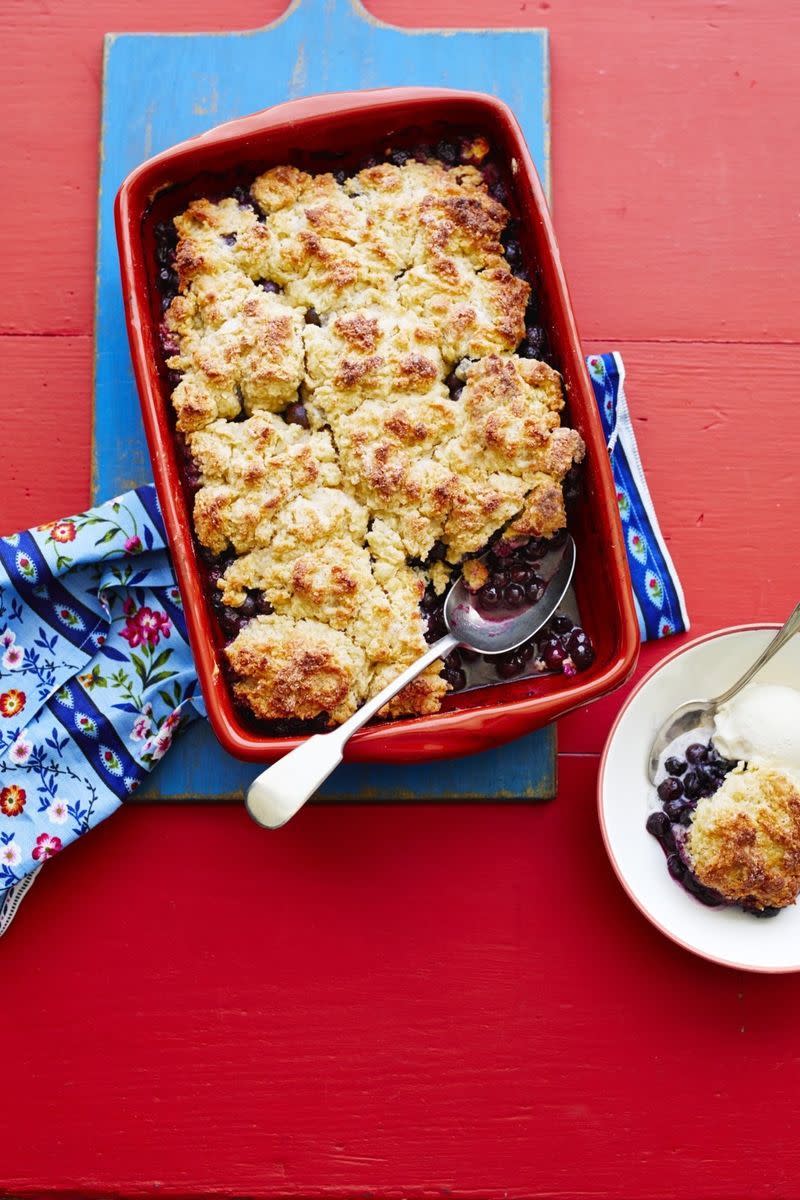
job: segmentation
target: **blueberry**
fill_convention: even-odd
[[[233,189],[233,196],[241,207],[248,208],[254,212],[258,217],[263,219],[262,215],[256,204],[250,195],[248,190],[242,186],[238,186]]]
[[[514,552],[514,547],[509,543],[499,539],[493,546],[493,555],[498,559],[502,560],[513,556]]]
[[[666,854],[676,853],[676,845],[675,838],[671,823],[665,813],[660,811],[649,814],[646,823],[646,828],[649,833],[656,838]]]
[[[257,281],[257,285],[263,289],[266,292],[274,294],[279,293],[282,291],[281,287],[276,282],[262,278]]]
[[[708,758],[708,750],[707,746],[701,743],[692,743],[686,748],[685,755],[687,762],[693,765],[703,762]]]
[[[680,780],[672,776],[668,776],[658,785],[657,792],[660,799],[664,804],[682,797],[684,789]]]
[[[691,821],[691,816],[694,810],[692,803],[680,798],[675,798],[668,801],[664,806],[664,812],[671,822],[678,824],[687,824]]]
[[[411,156],[408,150],[399,149],[391,152],[389,156],[389,162],[396,166],[401,167],[406,164]]]
[[[534,572],[532,568],[523,564],[514,564],[510,569],[509,573],[511,581],[515,583],[524,585],[530,582],[534,576]]]
[[[283,413],[284,420],[288,423],[297,425],[307,429],[311,428],[306,408],[304,404],[300,402],[294,402],[287,407]]]
[[[462,690],[466,685],[466,676],[463,670],[457,667],[453,668],[446,667],[441,674],[450,685],[453,691]]]
[[[457,146],[453,142],[443,139],[437,143],[436,150],[436,156],[445,164],[451,166],[456,164],[459,156]]]
[[[531,539],[526,545],[521,548],[522,557],[529,562],[537,562],[543,557],[546,552],[546,543],[541,539]]]
[[[311,307],[305,312],[305,323],[319,327],[321,325],[321,319],[319,314],[315,308]]]
[[[570,508],[577,502],[580,497],[580,468],[574,465],[567,473],[562,484],[562,489],[565,505]]]
[[[561,642],[555,638],[551,638],[546,641],[543,646],[540,646],[540,654],[547,668],[551,670],[559,670],[568,654]]]
[[[743,906],[744,910],[754,917],[761,919],[769,918],[777,916],[782,910],[778,907],[765,907],[760,909],[753,907]]]
[[[497,587],[491,582],[486,584],[479,590],[477,594],[479,605],[488,609],[496,608],[500,601],[500,593]]]
[[[252,591],[247,593],[245,599],[239,607],[238,611],[242,618],[249,620],[255,616],[258,610],[257,603],[257,593]]]
[[[686,771],[687,765],[685,760],[675,756],[671,756],[665,760],[664,767],[668,774],[674,776],[680,776]]]
[[[593,647],[589,644],[580,644],[569,653],[575,666],[578,671],[583,671],[589,668],[593,663],[595,659],[595,653]]]
[[[550,619],[549,626],[552,631],[557,634],[567,634],[573,629],[574,623],[570,617],[565,614],[557,613]]]
[[[222,239],[225,244],[229,246],[233,246],[237,240],[237,233],[230,233],[228,234],[223,234]]]
[[[436,594],[432,586],[428,585],[420,603],[420,608],[424,614],[428,614],[435,610],[441,603],[440,599]]]
[[[525,601],[525,593],[524,588],[517,583],[512,582],[505,587],[503,593],[504,600],[507,606],[511,608],[518,608],[524,605]]]
[[[522,261],[522,249],[520,243],[514,239],[509,239],[505,247],[505,255],[511,266]]]
[[[524,357],[535,358],[540,358],[544,348],[545,335],[542,326],[532,326],[527,329],[523,345],[526,349],[527,353],[523,355]]]
[[[224,633],[233,639],[239,633],[246,621],[240,618],[239,611],[223,605],[219,611],[219,621]]]
[[[511,678],[522,673],[524,669],[525,663],[523,658],[515,653],[498,659],[496,662],[496,670],[498,675],[503,679]]]
[[[673,853],[668,855],[667,860],[667,868],[672,878],[684,884],[686,876],[686,869],[678,853]]]
[[[698,764],[695,770],[695,775],[701,790],[701,795],[709,796],[715,792],[721,781],[715,772],[703,764]]]
[[[339,185],[340,188],[347,178],[347,171],[338,170],[333,172],[333,177]]]
[[[463,381],[456,375],[455,371],[451,371],[445,379],[445,383],[450,393],[450,398],[455,401],[460,400],[465,385]]]
[[[569,653],[574,657],[576,653],[587,650],[591,651],[593,659],[594,655],[591,641],[583,629],[579,627],[574,627],[565,639],[565,645]]]
[[[500,590],[504,589],[510,582],[510,572],[505,569],[501,568],[494,571],[491,576],[492,583]]]
[[[265,591],[256,592],[256,605],[258,614],[263,615],[270,615],[275,611],[267,598]]]
[[[431,613],[428,618],[426,634],[426,638],[429,642],[433,642],[444,636],[447,632],[442,611],[443,610],[439,609]]]
[[[536,603],[543,595],[545,588],[543,581],[535,577],[525,587],[526,600],[530,603]]]
[[[691,871],[685,870],[684,877],[682,881],[686,890],[703,904],[710,907],[715,907],[725,903],[723,899],[719,894],[703,885],[696,878]]]
[[[688,799],[695,800],[701,796],[702,792],[702,785],[694,771],[688,771],[682,780],[683,786],[684,794]]]

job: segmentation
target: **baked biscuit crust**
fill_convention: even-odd
[[[478,166],[409,159],[400,166],[382,162],[351,175],[311,174],[286,164],[263,172],[245,197],[194,201],[175,220],[177,293],[166,308],[161,332],[169,369],[179,376],[171,398],[197,483],[193,520],[200,545],[223,560],[213,573],[223,604],[250,617],[225,651],[236,698],[261,720],[341,721],[426,649],[426,627],[420,604],[427,585],[441,593],[453,568],[502,529],[513,538],[547,537],[565,525],[561,481],[584,451],[578,433],[560,426],[561,378],[549,366],[514,354],[524,335],[530,285],[511,270],[501,239],[510,214],[491,193]],[[387,706],[385,716],[436,712],[448,687],[436,662]],[[477,138],[472,162],[482,162],[489,148]]]
[[[800,783],[777,769],[755,765],[728,774],[719,789],[710,797],[699,800],[686,839],[686,849],[692,870],[701,883],[717,891],[729,901],[757,908],[785,907],[794,903],[800,891]]]

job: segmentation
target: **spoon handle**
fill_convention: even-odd
[[[337,728],[328,733],[312,736],[260,774],[249,787],[246,798],[247,810],[258,824],[272,829],[281,827],[305,804],[342,760],[345,746],[349,738],[428,665],[449,653],[459,643],[452,634],[447,634],[429,647],[426,652]]]
[[[726,703],[751,681],[753,677],[777,654],[791,637],[800,630],[800,604],[798,604],[785,623],[759,657],[744,674],[744,675],[714,701],[714,707],[717,708]]]
[[[460,643],[452,634],[448,633],[434,643],[411,665],[362,706],[335,731],[342,739],[342,747],[350,737],[370,719],[404,687],[414,679],[428,666],[439,658],[444,657]]]

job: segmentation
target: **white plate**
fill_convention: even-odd
[[[719,695],[752,663],[774,634],[776,626],[746,626],[720,631],[688,644],[663,661],[643,679],[629,697],[609,735],[600,766],[598,793],[601,829],[612,864],[631,899],[658,929],[678,944],[714,962],[757,972],[790,972],[800,970],[800,904],[790,907],[773,918],[759,919],[735,909],[705,908],[669,876],[660,844],[645,830],[645,821],[654,804],[645,767],[652,739],[662,720],[680,703],[691,698]],[[757,678],[757,682],[774,682],[800,686],[800,635],[791,640]]]

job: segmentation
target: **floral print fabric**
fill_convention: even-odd
[[[168,750],[179,729],[203,713],[179,595],[169,558],[154,488],[149,484],[87,512],[0,540],[0,933],[3,910],[10,911],[15,889],[32,872],[113,811],[130,795]]]

